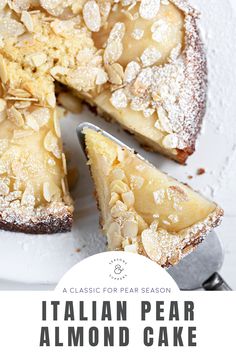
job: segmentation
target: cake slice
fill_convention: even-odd
[[[191,252],[204,238],[208,232],[219,224],[223,212],[221,208],[194,191],[189,187],[166,175],[134,152],[125,147],[122,147],[101,133],[89,128],[84,128],[86,151],[91,172],[95,185],[98,206],[101,212],[100,224],[107,238],[109,250],[122,250],[145,255],[162,266],[167,267],[178,263],[182,257]]]
[[[21,66],[8,60],[0,55],[0,180],[0,229],[36,234],[64,232],[71,230],[73,206],[67,187],[66,176],[66,165],[65,156],[62,150],[62,146],[59,122],[55,105],[54,85],[50,76],[43,76],[28,69],[22,70]]]
[[[195,144],[205,110],[206,94],[206,62],[203,48],[197,27],[197,12],[184,0],[154,1],[136,1],[78,0],[57,4],[53,1],[40,1],[40,5],[30,2],[19,8],[5,6],[3,12],[4,18],[0,27],[1,42],[0,53],[23,66],[50,76],[73,90],[75,94],[94,107],[98,113],[120,123],[124,129],[135,135],[143,146],[163,154],[181,163],[185,162],[195,149]]]

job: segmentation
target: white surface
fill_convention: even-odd
[[[85,162],[76,139],[75,127],[79,121],[91,121],[113,133],[140,152],[157,166],[170,174],[187,183],[207,196],[217,201],[225,210],[225,217],[223,223],[217,230],[225,249],[225,261],[221,273],[232,287],[236,290],[236,238],[234,234],[236,226],[236,210],[235,206],[236,194],[235,176],[236,172],[236,92],[235,88],[236,76],[236,29],[235,24],[236,18],[232,3],[235,10],[235,1],[208,0],[203,2],[199,0],[192,1],[202,12],[200,26],[207,51],[209,75],[209,95],[207,112],[202,133],[198,140],[197,151],[188,161],[187,166],[181,166],[159,155],[145,152],[139,147],[131,136],[120,131],[118,127],[105,122],[100,118],[94,116],[86,110],[78,117],[72,116],[63,120],[64,132],[65,149],[73,152],[71,156],[73,165],[77,164],[80,170],[80,177],[77,189],[74,193],[77,207],[76,214],[76,220],[72,233],[68,234],[47,236],[33,236],[1,232],[0,239],[0,279],[34,283],[46,283],[57,282],[67,269],[84,257],[102,250],[104,246],[104,239],[98,235],[98,216],[92,194],[93,188]],[[205,167],[206,173],[201,176],[196,176],[196,169]],[[0,288],[15,288],[13,283],[3,282]],[[193,176],[192,180],[187,179],[189,175]],[[80,252],[75,251],[80,248]],[[97,250],[97,241],[99,245]]]

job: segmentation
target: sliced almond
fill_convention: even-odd
[[[64,153],[63,152],[61,156],[62,158],[62,162],[64,174],[67,175],[67,167],[66,158]]]
[[[57,136],[58,137],[60,138],[61,136],[61,131],[58,116],[57,118],[57,113],[55,110],[53,113],[54,129]]]
[[[119,196],[116,192],[112,192],[111,195],[111,196],[109,203],[110,208],[111,207],[119,200]]]
[[[56,98],[54,93],[53,92],[46,95],[46,100],[50,107],[55,108],[56,104]]]
[[[114,218],[122,216],[127,210],[127,206],[122,202],[119,199],[111,209],[111,214],[113,218],[114,216]]]
[[[125,238],[136,238],[138,233],[138,225],[137,221],[136,221],[129,220],[124,222],[122,229],[122,233]]]
[[[2,178],[1,180],[0,178],[0,196],[6,196],[8,195],[10,190],[9,191],[9,187]]]
[[[29,12],[25,11],[22,11],[21,16],[21,20],[29,32],[33,32],[34,28],[34,25],[32,17]]]
[[[108,245],[109,249],[114,249],[119,248],[121,247],[122,239],[121,233],[121,229],[119,224],[115,222],[113,222],[109,227],[108,232],[107,230]]]
[[[129,188],[127,184],[120,180],[116,180],[112,181],[110,186],[111,190],[111,192],[115,192],[119,194],[126,192],[130,189]]]
[[[26,116],[26,124],[35,131],[39,131],[39,126],[37,122],[33,116],[29,114],[29,115]]]
[[[173,133],[174,134],[169,134],[164,137],[162,141],[162,145],[166,148],[169,149],[173,149],[178,147],[178,137],[177,135]]]
[[[99,7],[95,0],[91,0],[86,2],[83,8],[83,18],[88,29],[92,31],[93,32],[97,32],[100,30],[101,24],[101,17]]]
[[[28,183],[22,195],[21,204],[21,205],[25,206],[29,206],[34,207],[35,204],[35,200],[34,189],[32,185],[33,184]]]
[[[136,253],[134,254],[138,253],[138,248],[136,242],[135,244],[127,245],[124,247],[124,250],[125,252]]]
[[[139,13],[141,17],[142,18],[146,20],[150,20],[156,17],[157,14],[160,8],[160,0],[141,0],[141,3],[139,9]]]
[[[114,170],[113,168],[112,174],[116,180],[123,180],[125,177],[125,175],[124,171],[120,168],[115,168]]]
[[[49,131],[45,137],[44,140],[44,146],[47,151],[52,152],[55,157],[59,159],[60,157],[61,159],[61,150],[59,146],[57,137],[50,131]]]
[[[3,84],[7,84],[6,83],[8,80],[8,76],[6,64],[4,59],[2,55],[0,55],[0,78]]]
[[[127,191],[129,192],[122,193],[122,199],[123,201],[127,206],[129,208],[133,206],[135,202],[135,199],[133,191]]]
[[[43,194],[44,198],[47,202],[51,202],[53,200],[60,198],[61,193],[59,188],[54,182],[50,181],[51,182],[44,182],[43,187]]]
[[[13,106],[7,110],[7,115],[9,120],[19,127],[22,127],[24,124],[24,120],[22,114]]]

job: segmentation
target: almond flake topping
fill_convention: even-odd
[[[27,185],[22,195],[21,204],[21,205],[25,206],[29,206],[34,207],[35,203],[34,189],[32,185],[29,183],[27,183]]]
[[[136,62],[134,61],[132,61],[127,64],[124,74],[124,81],[129,83],[133,81],[137,76],[141,69],[140,65]]]
[[[155,22],[154,22],[151,28],[152,35],[152,39],[157,42],[159,43],[163,41],[167,35],[168,33],[169,27],[165,20],[159,20]]]
[[[168,149],[173,149],[178,147],[178,142],[179,140],[177,135],[173,133],[174,134],[169,134],[164,137],[162,141],[163,146]]]
[[[95,0],[93,0],[86,2],[83,8],[83,16],[85,23],[89,30],[90,30],[93,32],[97,32],[100,30],[101,24],[101,17],[99,7]]]
[[[61,158],[61,151],[58,144],[58,140],[56,136],[50,131],[49,131],[45,137],[44,140],[44,146],[47,151],[52,152],[55,157],[59,159]]]
[[[23,25],[19,22],[6,16],[7,17],[2,18],[0,24],[0,35],[4,38],[15,37],[19,36],[25,32],[25,26]]]
[[[139,12],[141,17],[146,20],[150,20],[154,18],[157,14],[159,10],[160,6],[160,0],[141,0],[141,3],[139,8]]]
[[[30,54],[29,59],[35,67],[39,67],[45,63],[46,63],[47,59],[47,55],[44,53],[35,53],[31,55]]]
[[[124,90],[123,89],[119,89],[112,93],[111,99],[110,99],[113,106],[118,109],[121,108],[126,108],[128,104],[128,100]]]
[[[172,133],[172,127],[170,121],[169,121],[167,112],[160,106],[157,111],[160,124],[160,126],[161,130],[166,132],[168,133]]]
[[[33,32],[34,28],[34,25],[33,20],[29,12],[25,11],[22,11],[21,18],[21,20],[29,32]]]
[[[11,108],[7,110],[8,119],[18,126],[18,127],[22,127],[24,124],[24,120],[22,115],[13,105]]]
[[[150,66],[154,64],[160,59],[162,55],[161,55],[160,51],[159,51],[153,46],[149,46],[151,47],[146,48],[141,56],[141,60],[143,64],[144,67]]]
[[[51,202],[54,199],[58,199],[56,198],[60,197],[60,191],[59,187],[53,182],[52,181],[48,182],[44,182],[43,187],[43,194],[44,198],[47,202]]]

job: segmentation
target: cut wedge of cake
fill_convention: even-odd
[[[89,128],[84,128],[86,151],[91,172],[95,185],[98,205],[101,212],[101,225],[104,233],[107,237],[109,250],[122,250],[145,255],[162,266],[167,267],[178,263],[182,257],[191,252],[204,238],[209,231],[218,225],[223,214],[222,209],[187,186],[163,173],[134,152],[125,147],[122,147],[101,133]]]
[[[34,73],[30,70],[24,70],[16,63],[8,61],[0,55],[0,150],[0,228],[6,230],[37,234],[48,233],[65,232],[70,230],[72,223],[73,205],[67,188],[65,155],[63,154],[59,122],[55,105],[54,85],[50,76],[42,76],[38,73]]]
[[[205,110],[206,92],[206,61],[196,23],[198,14],[185,0],[162,1],[158,0],[148,1],[79,0],[70,2],[44,0],[37,2],[20,2],[13,6],[4,5],[2,11],[3,18],[0,27],[1,44],[0,53],[23,66],[50,76],[71,88],[80,97],[85,100],[101,114],[120,123],[127,130],[135,135],[143,145],[154,151],[158,151],[181,163],[185,162],[189,155],[193,153],[197,137]]]

